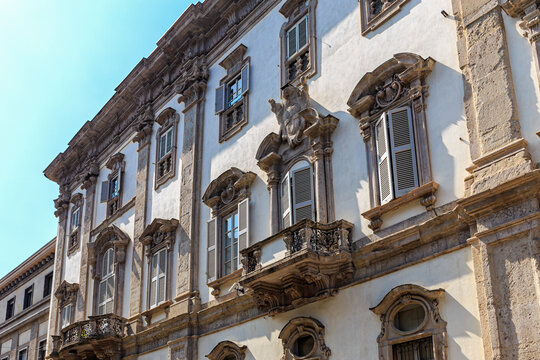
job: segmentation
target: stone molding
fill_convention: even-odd
[[[222,341],[217,344],[214,348],[206,357],[210,360],[230,360],[231,358],[235,360],[244,360],[246,355],[247,345],[240,346],[235,343],[231,341]]]
[[[67,254],[68,256],[72,254],[79,249],[81,240],[81,235],[83,223],[83,210],[84,198],[81,193],[76,193],[71,196],[70,201],[73,205],[71,209],[71,215],[69,219],[69,226],[70,232],[67,241],[68,241]],[[72,221],[73,212],[79,208],[79,225],[77,229],[73,229],[73,225]]]
[[[324,337],[325,331],[324,325],[316,319],[309,317],[297,317],[289,321],[281,331],[278,338],[282,340],[282,343],[284,354],[280,360],[311,359],[326,360],[330,358],[331,354],[331,350],[326,346]],[[307,354],[295,354],[294,345],[296,341],[304,337],[311,337],[313,340],[313,346]]]
[[[65,306],[71,304],[74,308],[77,298],[77,294],[79,290],[79,284],[74,283],[74,284],[68,282],[64,280],[55,292],[54,294],[58,301],[59,308],[63,308]]]
[[[362,35],[366,36],[370,32],[378,28],[391,18],[398,13],[401,9],[409,0],[360,0],[360,7],[361,27]]]
[[[156,121],[160,126],[156,134],[156,146],[155,171],[154,169],[155,177],[154,189],[156,190],[161,186],[165,184],[176,175],[177,159],[178,135],[178,127],[180,120],[180,116],[175,109],[169,107],[159,114]],[[170,153],[165,155],[162,159],[159,159],[159,155],[160,137],[171,128],[173,129],[172,149]],[[161,166],[167,167],[170,169],[161,176],[159,174],[159,170]]]
[[[203,203],[209,207],[212,211],[214,216],[218,215],[221,209],[228,206],[230,204],[236,204],[249,196],[249,189],[256,177],[256,174],[252,172],[245,172],[235,167],[233,167],[220,175],[208,185],[202,198]]]

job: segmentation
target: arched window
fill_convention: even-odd
[[[114,295],[114,285],[115,281],[114,266],[114,252],[113,248],[109,248],[105,253],[102,259],[101,276],[101,281],[99,282],[98,295],[98,314],[100,315],[109,313],[113,313]]]
[[[89,262],[94,283],[94,314],[100,315],[112,313],[118,315],[122,315],[122,307],[123,303],[122,298],[123,291],[125,270],[124,266],[126,248],[129,242],[129,237],[121,230],[113,225],[100,232],[97,236],[95,241],[88,243]]]
[[[290,320],[280,333],[279,337],[282,341],[284,353],[283,360],[306,359],[314,359],[325,360],[329,358],[331,354],[331,350],[326,345],[324,339],[324,326],[316,319],[308,317],[299,317]]]
[[[446,345],[445,341],[446,335],[446,322],[440,317],[438,307],[438,299],[442,297],[444,293],[443,289],[428,290],[416,285],[409,284],[399,286],[391,290],[376,307],[370,309],[381,317],[382,325],[380,334],[378,337],[380,360],[412,359],[419,360],[446,360]]]

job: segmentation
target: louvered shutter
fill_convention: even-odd
[[[101,185],[101,189],[100,202],[103,203],[108,201],[109,195],[109,182],[107,181],[103,181]]]
[[[122,180],[123,170],[121,166],[118,172],[118,179],[117,192],[118,196],[122,196],[121,195],[122,189],[121,191],[122,185]]]
[[[166,270],[166,250],[161,250],[158,254],[159,258],[158,271],[158,286],[157,303],[161,303],[165,300],[165,296]]]
[[[381,119],[376,124],[376,142],[378,165],[378,173],[380,200],[381,204],[385,204],[394,198],[393,192],[392,175],[389,153],[388,132],[386,114],[382,114]]]
[[[388,116],[392,154],[392,158],[394,181],[394,189],[396,197],[400,196],[407,193],[418,186],[418,181],[414,140],[411,111],[409,107],[404,107],[389,111]]]
[[[281,183],[281,202],[282,220],[282,224],[283,228],[287,228],[287,227],[291,226],[291,214],[290,191],[290,179],[288,174],[286,174],[283,179]]]
[[[302,169],[294,171],[292,177],[293,208],[294,218],[294,223],[295,223],[303,219],[313,219],[312,182],[311,167],[307,167]]]
[[[215,99],[215,113],[218,114],[225,110],[225,85],[221,85],[220,87],[216,88]]]
[[[217,221],[215,217],[207,222],[207,276],[207,282],[211,282],[217,278],[217,271],[216,273],[217,265]]]
[[[245,65],[244,66],[241,71],[242,95],[244,95],[249,89],[250,75],[250,67],[249,63]]]
[[[249,246],[249,198],[242,200],[238,205],[238,234],[239,250],[243,250]]]
[[[299,50],[304,46],[307,44],[308,40],[308,35],[307,37],[308,31],[308,17],[306,16],[298,25],[298,50]]]
[[[295,54],[297,50],[297,38],[296,33],[297,29],[296,26],[295,26],[287,32],[287,58],[288,58]]]

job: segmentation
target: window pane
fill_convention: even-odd
[[[167,135],[166,153],[169,153],[172,149],[173,132],[173,128],[172,128],[168,130]]]
[[[109,301],[105,306],[105,314],[112,313],[113,313],[113,301]]]
[[[290,57],[295,54],[297,50],[296,47],[296,26],[294,27],[288,31],[287,35],[288,49],[288,57]]]
[[[114,296],[114,277],[112,277],[107,280],[107,291],[106,293],[107,299],[112,299]]]
[[[100,304],[104,303],[105,299],[106,287],[106,281],[102,281],[99,285],[99,295],[98,299],[99,303]]]
[[[307,26],[308,20],[306,16],[299,24],[298,27],[298,44],[299,49],[300,49],[307,44]]]
[[[152,262],[151,267],[152,265],[151,273],[151,277],[152,279],[156,277],[157,274],[158,254],[154,254],[152,258]]]
[[[152,306],[156,304],[156,294],[157,280],[155,279],[151,281],[150,299],[150,306]]]
[[[158,281],[158,287],[159,291],[158,296],[158,302],[161,302],[165,300],[165,277],[160,277]]]
[[[98,314],[103,315],[101,314],[105,314],[105,305],[100,305],[98,308]]]
[[[165,273],[166,261],[166,250],[163,250],[159,252],[159,274],[163,274]]]

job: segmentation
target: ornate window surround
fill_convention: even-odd
[[[314,195],[315,221],[325,223],[334,221],[333,177],[332,164],[333,143],[331,136],[338,124],[339,120],[331,115],[323,116],[310,106],[309,90],[305,77],[298,87],[288,85],[282,92],[283,103],[277,103],[272,99],[268,100],[280,126],[280,134],[270,133],[263,140],[259,146],[256,156],[258,166],[268,175],[267,186],[270,193],[271,222],[271,235],[278,233],[281,228],[280,191],[279,186],[283,178],[294,165],[303,159],[311,164],[314,177]],[[296,109],[296,112],[284,111],[286,109]]]
[[[241,130],[248,123],[249,115],[249,84],[251,75],[250,72],[250,57],[245,57],[248,48],[241,43],[237,48],[230,53],[224,60],[218,64],[227,71],[227,75],[220,80],[220,86],[223,90],[224,103],[227,103],[228,91],[228,84],[236,78],[240,77],[241,83],[247,85],[246,89],[242,88],[242,93],[241,98],[231,105],[226,105],[222,111],[219,111],[219,143],[223,142],[231,138]],[[233,123],[230,128],[226,128],[226,122],[230,116],[234,119]],[[216,96],[216,111],[217,107],[218,98]],[[243,78],[247,76],[247,80]]]
[[[70,225],[70,233],[68,239],[67,254],[68,256],[75,252],[79,247],[81,235],[83,206],[84,200],[82,193],[77,193],[71,196],[70,202],[74,205],[71,208]],[[78,216],[78,221],[79,225],[75,228],[73,228],[73,215],[77,210],[79,211]]]
[[[102,202],[106,201],[107,205],[106,216],[109,217],[115,214],[122,206],[122,198],[123,190],[122,192],[123,184],[123,173],[125,165],[124,158],[124,154],[118,153],[113,155],[106,164],[106,167],[111,171],[107,178],[107,187],[106,185],[107,193],[105,198],[103,194],[104,186],[101,188],[102,194],[101,196]],[[111,190],[110,185],[112,180],[117,177],[118,179],[118,190],[117,195],[111,198]]]
[[[361,31],[364,36],[368,33],[376,29],[387,21],[400,11],[400,9],[410,0],[360,0]],[[376,6],[380,6],[380,9],[376,14],[372,9]]]
[[[242,203],[249,208],[249,189],[256,176],[253,172],[244,172],[237,168],[233,167],[223,173],[209,184],[203,196],[203,201],[211,210],[212,218],[208,223],[209,228],[215,226],[215,243],[213,248],[208,242],[208,266],[214,260],[214,274],[209,268],[207,272],[208,286],[214,289],[211,294],[219,297],[220,288],[223,284],[240,278],[242,271],[241,266],[235,271],[228,275],[222,276],[222,248],[221,243],[222,235],[222,222],[224,217],[237,210]],[[241,250],[249,245],[249,235],[247,229],[245,241],[239,239],[238,250]],[[247,226],[249,229],[249,210],[246,208]]]
[[[331,350],[326,346],[324,338],[325,328],[321,322],[311,317],[298,317],[289,321],[281,331],[278,338],[281,339],[284,353],[282,360],[309,359],[326,360],[330,358]],[[307,337],[306,336],[313,338],[313,346],[308,354],[300,355],[294,353],[295,342],[301,338]]]
[[[57,289],[54,294],[58,301],[58,310],[61,315],[66,306],[71,306],[70,319],[70,323],[72,323],[75,315],[75,309],[77,300],[77,296],[79,288],[79,284],[74,283],[70,283],[64,280]],[[59,321],[62,322],[62,316],[58,316]],[[60,322],[60,328],[62,325]]]
[[[101,277],[101,266],[104,255],[108,249],[113,248],[114,252],[114,274],[115,278],[114,287],[114,295],[113,299],[114,303],[114,314],[122,314],[125,271],[124,267],[126,255],[126,248],[130,241],[129,236],[115,225],[111,225],[100,232],[97,236],[95,241],[88,243],[88,250],[89,264],[91,268],[91,275],[94,281],[94,294],[98,294],[99,290],[99,284]],[[93,313],[98,315],[98,303],[94,300],[93,309]]]
[[[361,214],[370,221],[369,227],[376,232],[382,225],[382,218],[384,214],[416,199],[421,198],[420,202],[428,210],[432,209],[436,200],[435,194],[439,185],[433,181],[432,173],[425,112],[429,86],[425,84],[425,79],[432,71],[435,61],[431,58],[424,59],[418,55],[410,53],[398,53],[371,72],[365,74],[356,86],[348,100],[349,112],[359,120],[360,129],[363,136],[367,151],[371,209]],[[396,198],[385,204],[381,204],[379,193],[379,177],[377,167],[377,155],[375,133],[375,127],[382,114],[389,111],[406,105],[411,108],[419,186],[408,193]]]
[[[247,346],[240,346],[235,343],[231,341],[222,341],[217,344],[214,348],[206,357],[210,360],[227,360],[231,358],[231,356],[235,360],[244,360],[246,355]]]
[[[377,306],[369,309],[379,316],[381,320],[381,332],[377,339],[379,346],[379,355],[381,360],[393,360],[392,349],[393,345],[428,337],[432,337],[434,360],[446,360],[446,322],[440,316],[438,306],[438,300],[441,299],[445,292],[443,289],[429,290],[417,285],[411,284],[397,286],[388,292]],[[410,331],[405,332],[396,328],[394,324],[394,318],[400,310],[406,306],[411,304],[420,305],[424,309],[425,317],[420,326]]]
[[[160,127],[156,134],[156,149],[155,172],[155,191],[162,185],[168,182],[168,180],[174,177],[176,173],[178,132],[178,125],[180,120],[180,116],[175,109],[169,107],[160,113],[156,120]],[[172,128],[173,139],[172,149],[169,153],[165,154],[163,158],[159,160],[160,144],[160,137]],[[162,176],[159,175],[159,168],[166,165],[169,164],[169,171],[164,172]]]
[[[316,74],[317,70],[317,55],[316,32],[316,12],[317,0],[287,0],[280,9],[279,11],[287,20],[282,26],[280,31],[281,53],[281,87],[283,88],[289,84],[297,86],[300,82],[302,77],[310,78]],[[287,59],[287,32],[301,20],[306,14],[308,17],[308,43],[301,49],[291,57]],[[297,69],[294,78],[290,79],[289,70],[292,66]],[[304,66],[304,61],[308,61],[308,64]]]
[[[156,312],[165,309],[166,311],[171,304],[172,290],[173,262],[174,247],[176,236],[176,232],[179,222],[176,218],[168,220],[164,219],[156,218],[146,228],[140,236],[141,242],[144,245],[145,255],[147,259],[147,297],[146,302],[148,310],[141,314],[146,318],[147,324],[150,324],[152,315]],[[151,301],[150,296],[152,259],[154,255],[164,249],[166,250],[165,277],[165,298],[163,302],[159,303],[152,307],[150,303]]]

